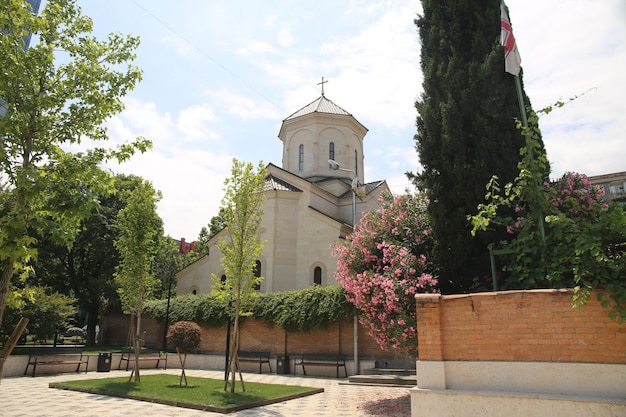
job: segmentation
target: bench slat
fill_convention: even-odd
[[[164,369],[167,369],[167,352],[142,352],[139,356],[138,360],[142,362],[145,361],[156,361],[155,369],[159,368],[161,361],[165,362],[164,363]],[[130,350],[123,350],[118,366],[118,370],[121,369],[122,362],[126,361],[126,371],[128,371],[130,363],[135,360],[135,356],[134,351]]]
[[[302,366],[303,374],[306,375],[306,371],[305,366],[309,365],[314,366],[332,366],[336,367],[336,375],[339,379],[339,368],[343,368],[347,378],[347,370],[346,366],[345,361],[346,356],[341,354],[334,355],[332,354],[301,354],[299,360],[294,365],[294,373],[297,365]]]
[[[268,364],[269,370],[271,374],[272,370],[270,358],[271,353],[268,351],[238,351],[237,356],[240,362],[246,362],[259,363],[259,373],[262,374],[262,364]]]
[[[24,375],[28,374],[28,369],[32,364],[32,377],[35,376],[37,365],[52,365],[77,364],[76,373],[80,372],[80,367],[84,362],[85,366],[85,373],[87,373],[88,369],[89,356],[83,356],[82,348],[34,348],[29,351],[29,358],[25,370]],[[58,358],[59,357],[73,357],[72,359]],[[56,359],[51,359],[51,357],[56,357]]]

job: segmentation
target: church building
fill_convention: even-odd
[[[264,279],[257,290],[264,292],[273,292],[302,289],[312,285],[337,285],[334,276],[338,260],[331,256],[331,245],[352,233],[354,223],[366,212],[375,210],[380,206],[379,199],[383,193],[390,191],[385,180],[364,183],[364,163],[363,140],[368,130],[349,113],[325,97],[322,87],[322,95],[286,118],[282,123],[278,136],[283,143],[282,167],[268,163],[265,189],[264,216],[260,231],[261,239],[266,241],[262,255],[257,261],[256,273]],[[220,263],[222,256],[217,244],[227,231],[223,230],[209,240],[209,253],[177,274],[177,291],[179,295],[188,293],[201,294],[210,292],[213,284],[212,274],[222,278],[224,270]]]

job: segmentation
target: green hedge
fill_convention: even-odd
[[[251,317],[279,327],[291,332],[306,332],[316,329],[327,328],[329,324],[337,322],[352,317],[356,312],[354,308],[345,298],[345,292],[341,286],[322,287],[317,285],[301,290],[272,293],[259,293],[248,310],[252,313]],[[227,324],[229,315],[227,303],[209,295],[193,295],[189,294],[171,298],[169,322],[190,321],[210,327],[219,327]],[[167,300],[154,300],[147,303],[146,312],[159,321],[165,321],[166,317]]]

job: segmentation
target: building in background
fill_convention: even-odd
[[[264,217],[261,227],[261,239],[266,241],[262,255],[257,261],[257,275],[264,277],[258,291],[271,292],[301,289],[314,285],[334,285],[337,260],[332,256],[331,245],[349,235],[353,231],[354,220],[359,220],[363,213],[380,207],[379,199],[384,192],[391,192],[385,180],[364,183],[363,139],[368,130],[349,113],[325,97],[322,90],[323,95],[283,120],[278,136],[283,143],[282,168],[270,163],[267,167],[265,188]],[[219,278],[225,275],[220,261],[223,256],[216,245],[227,231],[223,230],[208,240],[209,254],[177,273],[177,294],[210,292],[213,285],[212,274]]]
[[[587,177],[592,185],[598,186],[603,188],[605,192],[603,199],[608,202],[617,202],[621,204],[626,204],[626,171],[619,172],[602,175]]]

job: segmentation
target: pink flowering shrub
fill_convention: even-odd
[[[586,175],[569,172],[553,183],[544,182],[544,197],[547,203],[544,214],[548,216],[555,216],[562,215],[572,220],[577,224],[597,221],[600,211],[608,209],[608,205],[602,201],[604,190],[599,187],[591,185]],[[535,227],[535,222],[524,217],[524,210],[518,202],[515,206],[516,217],[507,223],[507,231],[510,235],[518,232],[528,225]]]
[[[547,199],[551,205],[558,213],[562,213],[573,220],[577,223],[597,221],[599,211],[608,209],[608,204],[601,202],[604,195],[604,189],[596,186],[592,186],[586,175],[570,172],[568,172],[553,184],[547,183],[544,184],[547,190]]]
[[[414,295],[418,292],[434,291],[438,282],[433,276],[433,267],[428,258],[432,250],[433,242],[430,223],[427,214],[427,201],[425,196],[408,194],[396,197],[387,196],[381,200],[382,206],[377,210],[364,215],[352,234],[344,242],[333,246],[333,255],[338,258],[338,269],[334,277],[345,288],[347,300],[355,306],[360,313],[358,318],[382,349],[399,352],[417,354],[417,338]]]

